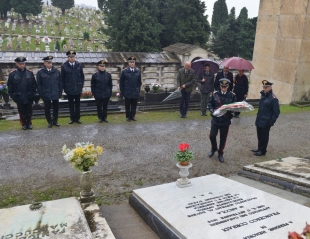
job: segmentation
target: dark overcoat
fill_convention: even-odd
[[[8,84],[8,93],[15,103],[23,104],[27,104],[32,103],[37,89],[37,83],[34,76],[33,72],[25,68],[22,72],[19,68],[13,71],[9,74],[8,81],[7,86]]]
[[[214,89],[217,91],[220,91],[220,84],[219,80],[223,78],[225,78],[224,71],[222,71],[217,73],[214,85]],[[231,91],[233,90],[233,74],[230,72],[228,72],[226,78],[230,80],[230,82],[228,90]]]
[[[38,93],[43,100],[57,100],[61,97],[63,89],[60,71],[53,66],[50,72],[45,67],[39,70],[37,74]]]
[[[67,60],[61,67],[61,78],[63,82],[63,84],[64,92],[68,95],[77,95],[81,94],[83,89],[85,77],[84,76],[82,65],[77,61],[75,61],[73,69]]]
[[[95,99],[108,98],[110,98],[112,94],[112,87],[113,87],[112,83],[112,79],[111,74],[106,71],[99,71],[92,75],[91,82],[91,91]]]
[[[200,91],[202,93],[208,94],[209,93],[213,92],[214,88],[214,73],[213,75],[210,71],[209,74],[205,74],[207,73],[205,72],[198,77],[197,82],[201,84]],[[202,82],[203,79],[207,80],[204,82]]]
[[[127,67],[122,71],[119,84],[120,86],[120,90],[124,97],[130,99],[138,99],[140,94],[140,89],[142,84],[141,79],[141,73],[139,69],[135,67],[133,73],[130,69],[130,67]]]
[[[185,73],[185,68],[182,68],[178,70],[177,77],[177,83],[180,88],[184,83],[186,87],[185,90],[187,92],[192,92],[194,85],[195,87],[196,78],[195,73],[193,69],[190,69],[186,75]]]

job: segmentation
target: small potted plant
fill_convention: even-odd
[[[82,93],[81,96],[82,99],[89,99],[93,97],[92,93],[90,91],[86,91]]]
[[[5,84],[5,81],[0,81],[0,95],[2,95],[5,102],[6,103],[8,103],[9,99],[8,88],[7,84]]]
[[[190,147],[188,143],[181,143],[179,146],[179,151],[175,154],[174,158],[178,161],[180,165],[185,166],[189,165],[191,160],[194,159],[194,155],[192,151],[188,149],[190,148]]]
[[[151,87],[152,85],[152,89],[153,93],[157,93],[161,86],[159,85],[161,84],[152,84]]]

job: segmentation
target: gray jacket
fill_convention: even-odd
[[[194,70],[190,69],[186,75],[185,73],[185,69],[184,67],[178,70],[177,79],[177,83],[180,88],[184,83],[186,87],[185,90],[187,92],[192,92],[192,89],[195,85],[196,78]]]

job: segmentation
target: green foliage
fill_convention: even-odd
[[[26,20],[26,15],[28,14],[37,15],[41,13],[43,4],[42,0],[10,0],[11,5],[15,12],[21,14],[24,20]]]
[[[67,44],[67,43],[66,39],[62,39],[64,40],[61,42],[61,47],[62,47]]]
[[[62,15],[66,14],[65,13],[65,10],[74,7],[74,0],[51,0],[51,5],[52,5],[61,9],[62,11]]]
[[[208,15],[204,15],[206,8],[205,3],[199,0],[184,0],[180,1],[168,0],[164,3],[162,3],[161,11],[162,15],[160,19],[161,23],[164,28],[161,35],[160,34],[161,47],[165,47],[172,44],[179,42],[196,45],[200,46],[205,47],[207,42],[209,38],[210,30],[210,25],[207,19]]]
[[[90,41],[88,40],[90,40],[90,36],[88,32],[83,32],[83,36],[84,40]]]
[[[55,49],[58,51],[60,51],[60,45],[58,40],[57,40],[55,45]]]
[[[6,19],[7,17],[7,13],[12,7],[10,3],[10,0],[1,0],[0,3],[0,19]]]
[[[212,21],[212,33],[216,35],[221,26],[223,26],[227,20],[228,18],[228,10],[226,2],[226,0],[217,0],[214,4],[213,8]]]
[[[256,20],[251,20],[247,18],[247,10],[244,6],[241,11],[237,19],[236,20],[235,8],[232,8],[227,20],[218,30],[217,34],[214,34],[212,38],[212,44],[210,47],[212,51],[220,57],[223,58],[235,56],[239,56],[250,60],[252,59],[254,44],[255,35],[255,31],[256,27],[251,23]]]
[[[103,10],[103,8],[104,0],[97,0],[98,4],[98,8],[102,10]]]

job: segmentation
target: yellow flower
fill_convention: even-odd
[[[79,156],[83,156],[85,153],[84,148],[80,147],[75,148],[73,151],[75,152],[73,153]]]
[[[86,146],[87,150],[87,151],[92,152],[94,149],[94,144],[90,144]]]
[[[97,146],[97,151],[99,155],[101,155],[103,151],[103,147],[99,146]]]

